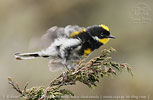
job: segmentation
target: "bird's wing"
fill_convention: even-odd
[[[69,37],[71,37],[69,36],[75,32],[80,31],[84,29],[84,27],[81,27],[77,25],[68,25],[64,28],[65,34]]]
[[[47,31],[41,38],[41,44],[44,46],[42,47],[47,47],[59,36],[63,36],[61,35],[66,36],[64,33],[64,28],[63,27],[59,27],[55,26],[53,27],[52,27],[49,29]]]
[[[79,31],[85,28],[83,27],[81,27],[77,25],[68,25],[64,27],[58,27],[56,26],[52,27],[49,29],[48,30],[46,33],[46,34],[43,35],[41,39],[41,43],[42,42],[41,44],[44,46],[42,47],[47,47],[57,38],[64,37],[69,38],[71,34],[77,31]]]

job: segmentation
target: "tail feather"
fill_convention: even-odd
[[[37,58],[35,57],[40,57],[39,53],[37,52],[33,53],[16,53],[15,56],[16,59],[19,60],[32,59]]]

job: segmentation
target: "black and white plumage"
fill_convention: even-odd
[[[38,57],[48,58],[51,59],[49,63],[49,67],[52,72],[55,69],[62,68],[63,66],[67,66],[69,69],[74,68],[76,64],[73,62],[76,62],[80,60],[81,58],[85,57],[89,54],[96,49],[97,49],[102,45],[108,42],[109,38],[114,38],[114,37],[110,35],[109,28],[106,26],[102,24],[103,25],[96,25],[90,26],[86,28],[78,26],[79,25],[69,25],[65,27],[59,27],[55,26],[49,29],[45,35],[43,35],[42,40],[45,41],[43,44],[49,47],[45,49],[38,52],[30,53],[16,53],[15,55],[16,59],[21,60],[28,59],[32,59]]]

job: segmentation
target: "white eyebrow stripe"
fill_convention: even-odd
[[[96,36],[95,36],[92,38],[98,41],[100,39]]]

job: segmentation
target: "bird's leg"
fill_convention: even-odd
[[[60,84],[64,85],[65,83],[66,78],[67,80],[67,75],[65,71],[64,70],[63,68],[62,73],[62,78],[61,76],[62,80],[62,83]]]
[[[64,65],[67,70],[70,71],[70,70],[66,64]]]

